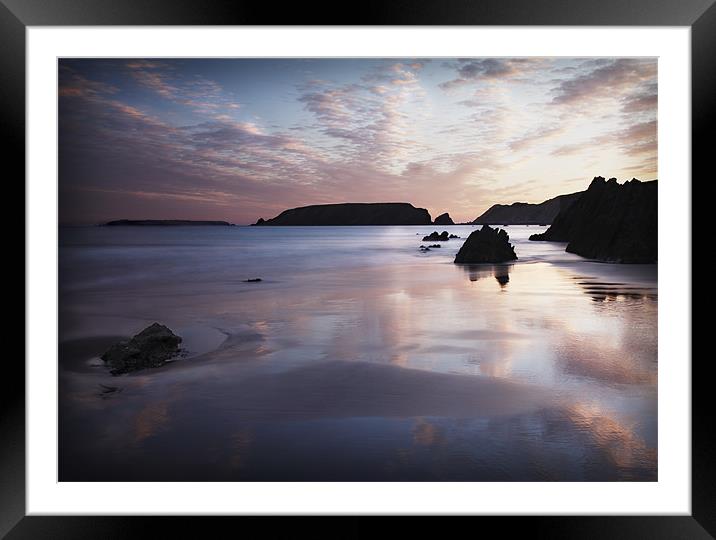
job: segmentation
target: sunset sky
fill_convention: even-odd
[[[290,207],[339,202],[408,202],[428,209],[433,217],[447,210],[455,221],[471,221],[495,203],[538,202],[557,195],[585,189],[593,176],[657,179],[657,61],[653,58],[435,58],[431,59],[64,59],[59,61],[59,182],[61,223],[96,223],[113,219],[213,219],[245,224],[272,217]]]

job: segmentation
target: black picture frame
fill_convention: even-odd
[[[364,0],[358,4],[328,7],[324,4],[289,3],[279,6],[267,2],[166,0],[0,0],[0,126],[7,184],[19,186],[25,172],[25,29],[30,26],[138,25],[343,25],[484,25],[687,26],[691,28],[692,66],[692,176],[706,176],[708,155],[712,152],[707,135],[713,125],[716,90],[716,0],[517,0],[392,0]],[[3,363],[0,420],[0,538],[118,538],[143,536],[207,538],[217,536],[247,534],[248,529],[234,529],[234,518],[57,516],[25,516],[25,368],[12,354]],[[714,445],[710,436],[712,403],[706,373],[708,362],[692,363],[692,512],[690,516],[483,517],[468,526],[499,530],[501,535],[519,533],[555,538],[712,538],[716,536],[716,485]],[[328,525],[334,536],[363,536],[376,526],[374,518],[351,518],[347,523]],[[302,518],[284,518],[264,532],[274,531],[273,537],[310,531],[314,537],[319,530]],[[24,190],[16,189],[15,200],[24,199]],[[263,518],[249,518],[252,529]],[[439,523],[441,535],[452,525]],[[424,530],[424,520],[416,526]],[[19,263],[12,270],[19,273]],[[454,524],[464,528],[464,521]]]

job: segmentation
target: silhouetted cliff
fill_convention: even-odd
[[[474,224],[527,224],[532,225],[551,224],[558,213],[568,208],[584,192],[579,192],[557,196],[538,204],[518,202],[509,205],[495,204],[484,213],[473,221]]]
[[[449,213],[444,213],[435,218],[434,223],[436,225],[453,225],[455,224],[451,217],[450,217]]]
[[[608,262],[631,263],[657,263],[658,237],[658,218],[657,214],[658,198],[657,181],[641,182],[637,178],[619,185],[614,177],[607,181],[602,177],[595,177],[589,187],[577,201],[557,216],[548,230],[543,233],[530,236],[530,240],[569,242],[565,251],[590,258]]]
[[[314,205],[286,210],[274,218],[263,221],[259,220],[255,225],[260,226],[334,226],[357,225],[427,225],[432,224],[431,216],[426,209],[416,208],[408,203],[345,203],[339,204]]]

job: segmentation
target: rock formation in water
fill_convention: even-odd
[[[495,204],[471,223],[478,224],[487,224],[491,225],[500,224],[530,225],[543,224],[551,224],[559,212],[568,208],[578,199],[583,192],[578,192],[558,196],[538,204],[516,202],[509,205]]]
[[[446,230],[441,233],[437,233],[439,232],[435,231],[428,235],[423,237],[422,241],[447,241],[451,238]]]
[[[455,258],[454,262],[464,264],[498,263],[510,261],[517,259],[513,246],[509,243],[509,235],[502,229],[494,229],[487,225],[483,225],[481,229],[472,232],[459,250]]]
[[[435,218],[434,223],[436,225],[453,225],[455,224],[451,217],[450,218],[449,213],[444,213]]]
[[[658,195],[657,180],[642,182],[636,178],[619,185],[614,177],[607,181],[602,177],[595,177],[586,192],[564,212],[560,212],[548,230],[543,233],[530,236],[530,240],[569,242],[565,251],[605,262],[628,263],[656,263],[658,247]]]
[[[129,340],[119,342],[111,346],[101,357],[110,369],[112,375],[117,375],[147,368],[160,367],[179,352],[179,345],[183,339],[176,335],[167,327],[158,323],[154,323]]]
[[[122,219],[105,223],[104,226],[235,226],[227,221],[212,221],[190,220],[134,220]]]
[[[274,218],[263,221],[259,220],[255,225],[259,226],[342,226],[375,225],[427,225],[432,224],[431,216],[426,209],[418,208],[408,203],[344,203],[336,204],[314,205],[286,210]]]

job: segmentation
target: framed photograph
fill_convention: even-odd
[[[501,530],[559,537],[711,538],[716,532],[714,480],[704,369],[691,361],[691,176],[705,170],[706,130],[715,93],[716,8],[708,1],[618,4],[461,2],[408,6],[368,3],[356,19],[316,23],[316,7],[268,14],[269,8],[176,2],[53,2],[1,0],[3,126],[8,155],[25,181],[25,365],[10,365],[3,407],[1,534],[11,538],[85,538],[166,534],[167,518],[184,535],[206,535],[222,516],[472,516]]]

